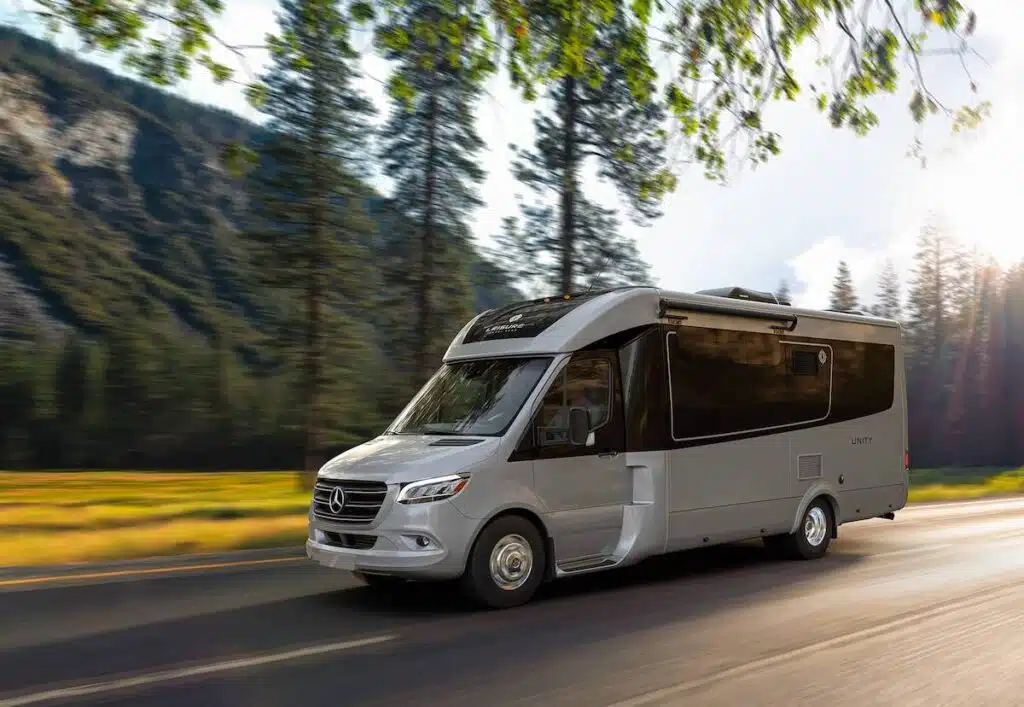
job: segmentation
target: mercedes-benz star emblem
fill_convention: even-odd
[[[331,492],[328,502],[328,506],[331,512],[336,515],[341,513],[344,508],[345,500],[345,491],[340,487],[335,487]]]

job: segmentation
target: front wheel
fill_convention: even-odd
[[[834,532],[834,519],[831,506],[825,498],[817,498],[809,505],[796,532],[788,535],[766,538],[765,543],[770,549],[778,551],[789,559],[806,560],[818,559],[826,554]]]
[[[520,516],[510,515],[498,518],[485,527],[473,545],[462,580],[463,589],[469,598],[489,608],[509,608],[524,604],[532,598],[543,578],[546,558],[543,538],[534,524]]]

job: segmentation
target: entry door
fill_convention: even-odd
[[[632,482],[625,464],[623,411],[616,352],[582,352],[575,355],[552,383],[533,422],[533,442],[535,446],[535,491],[548,509],[547,523],[554,541],[555,559],[558,564],[611,555],[616,546],[622,531],[624,508],[632,499]],[[587,446],[573,446],[569,439],[568,411],[572,407],[584,407],[590,412],[591,430]]]

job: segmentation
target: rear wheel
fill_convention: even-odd
[[[490,608],[508,608],[524,604],[530,600],[542,582],[546,559],[543,538],[534,524],[522,516],[510,515],[497,518],[483,529],[472,548],[462,580],[463,590],[471,600]]]
[[[807,508],[795,533],[765,539],[765,544],[770,550],[774,550],[791,559],[804,560],[818,559],[826,554],[834,532],[835,524],[831,505],[825,498],[821,497],[814,500]]]

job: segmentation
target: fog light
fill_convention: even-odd
[[[420,551],[435,550],[439,549],[438,543],[431,537],[427,535],[409,533],[401,535],[400,544],[404,547],[414,551]]]

